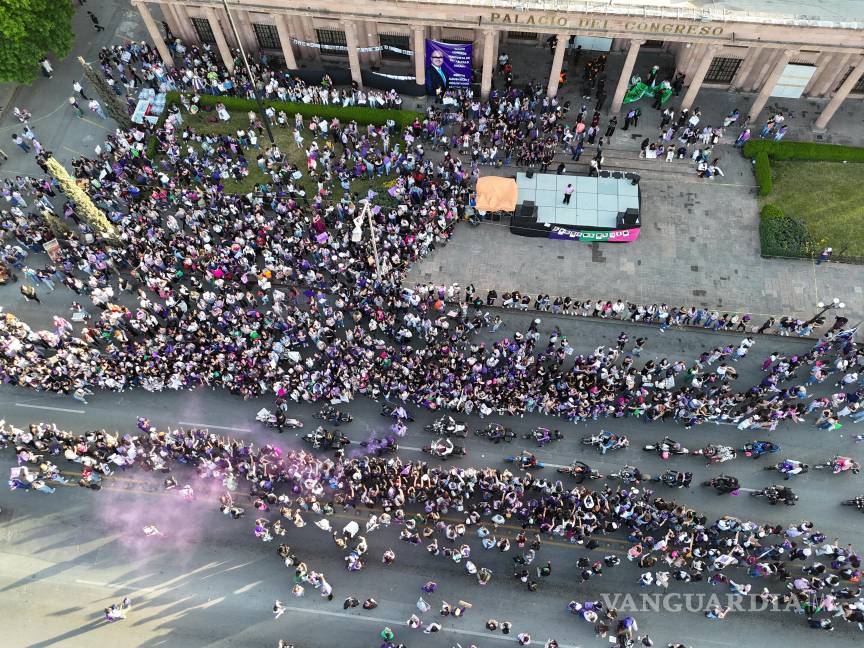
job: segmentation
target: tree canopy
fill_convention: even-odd
[[[58,58],[63,58],[69,53],[74,39],[71,20],[75,12],[70,0],[0,0],[0,82],[31,83],[39,72],[39,64],[42,58],[51,54]]]

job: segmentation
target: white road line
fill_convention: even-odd
[[[405,621],[378,617],[325,610],[305,608],[290,606],[285,606],[286,610],[307,615],[317,615],[356,620],[368,621],[398,629],[405,628]],[[511,635],[501,635],[458,628],[442,627],[439,632],[483,638],[485,642],[491,640],[512,644],[515,638]],[[582,648],[571,644],[559,644],[560,648]],[[404,636],[408,634],[408,629],[399,631]]]
[[[405,450],[418,452],[422,452],[422,448],[414,447],[399,445],[398,448],[400,450]]]
[[[111,583],[92,581],[88,580],[76,579],[75,582],[79,584],[102,587],[109,587],[115,589],[123,589],[137,591],[152,591],[158,589],[155,587],[140,587],[128,585],[124,585],[119,583]]]
[[[17,403],[16,401],[15,406],[27,408],[40,409],[70,413],[85,414],[85,410],[73,409],[64,408],[40,405]]]
[[[189,422],[182,421],[178,421],[178,424],[190,426],[198,428],[208,428],[232,431],[237,432],[251,432],[251,430],[247,428],[242,428],[221,426],[203,423]]]

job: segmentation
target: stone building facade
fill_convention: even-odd
[[[386,64],[402,68],[419,86],[425,83],[424,51],[426,40],[472,43],[475,74],[482,96],[489,93],[498,50],[512,43],[541,45],[553,34],[563,43],[572,39],[585,50],[626,52],[623,70],[617,79],[610,79],[611,111],[619,111],[639,54],[650,48],[661,49],[674,56],[676,68],[687,76],[683,106],[694,105],[701,89],[710,86],[753,94],[748,113],[755,118],[772,96],[822,98],[828,100],[814,127],[823,130],[842,102],[864,96],[864,2],[834,0],[751,3],[776,13],[740,12],[741,1],[717,0],[709,4],[692,0],[341,0],[227,0],[230,13],[245,48],[281,57],[289,70],[326,63],[346,66],[356,84],[363,86],[362,70]],[[223,2],[215,0],[133,0],[165,62],[173,62],[154,14],[160,13],[171,32],[189,42],[211,42],[229,66],[233,65],[232,48],[238,46]],[[556,95],[566,48],[557,47],[548,79],[548,95]]]

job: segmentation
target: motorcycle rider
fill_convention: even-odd
[[[527,450],[523,450],[517,458],[518,463],[520,464],[523,469],[531,468],[537,466],[537,459],[535,455],[531,452]]]
[[[781,501],[788,503],[795,501],[795,496],[793,491],[789,488],[785,486],[771,485],[765,492],[767,498],[771,504],[775,504]]]
[[[719,475],[710,481],[710,485],[718,491],[718,495],[722,495],[739,489],[740,484],[738,479],[732,476],[726,475]]]
[[[846,471],[850,471],[854,474],[858,474],[860,471],[860,464],[851,458],[843,456],[837,456],[832,461],[833,474],[839,474]]]
[[[663,440],[656,448],[664,459],[668,458],[670,454],[679,452],[682,447],[680,443],[673,440],[667,436]]]
[[[576,459],[571,466],[571,475],[575,478],[577,483],[580,484],[584,481],[586,477],[591,475],[592,471],[589,465]]]
[[[431,447],[432,453],[440,458],[444,458],[451,455],[454,450],[454,443],[448,438],[439,438]]]
[[[622,439],[617,435],[613,433],[609,433],[604,431],[599,438],[599,447],[601,454],[605,455],[607,451],[621,447],[622,443]]]
[[[801,461],[786,459],[778,464],[777,467],[778,471],[784,474],[784,480],[789,480],[794,476],[807,471],[809,467]]]

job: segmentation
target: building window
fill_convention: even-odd
[[[252,24],[256,37],[257,43],[261,49],[277,50],[281,50],[281,44],[277,30],[275,26],[267,24],[262,24],[254,23]]]
[[[704,79],[704,83],[722,84],[729,85],[734,78],[743,60],[737,58],[715,57],[712,60]]]
[[[508,40],[514,40],[536,42],[538,41],[537,33],[533,32],[507,31],[507,36]]]
[[[386,46],[398,48],[403,50],[410,51],[411,49],[408,35],[387,33],[379,33],[379,42],[381,46]],[[383,48],[381,52],[382,59],[396,61],[406,61],[411,59],[410,55]]]
[[[348,55],[347,49],[331,49],[323,47],[325,46],[336,46],[347,47],[347,44],[345,32],[340,30],[317,29],[315,30],[318,42],[322,47],[321,51],[322,55],[345,57],[349,56]]]
[[[856,83],[853,87],[851,91],[852,94],[864,94],[864,73],[859,78]],[[855,67],[850,67],[848,71],[845,73],[835,89],[835,92],[843,85],[853,71]]]
[[[642,47],[643,48],[658,49],[662,49],[664,45],[664,40],[646,40]]]
[[[203,43],[215,44],[216,42],[215,36],[208,18],[199,18],[193,17],[191,20],[200,42]]]

